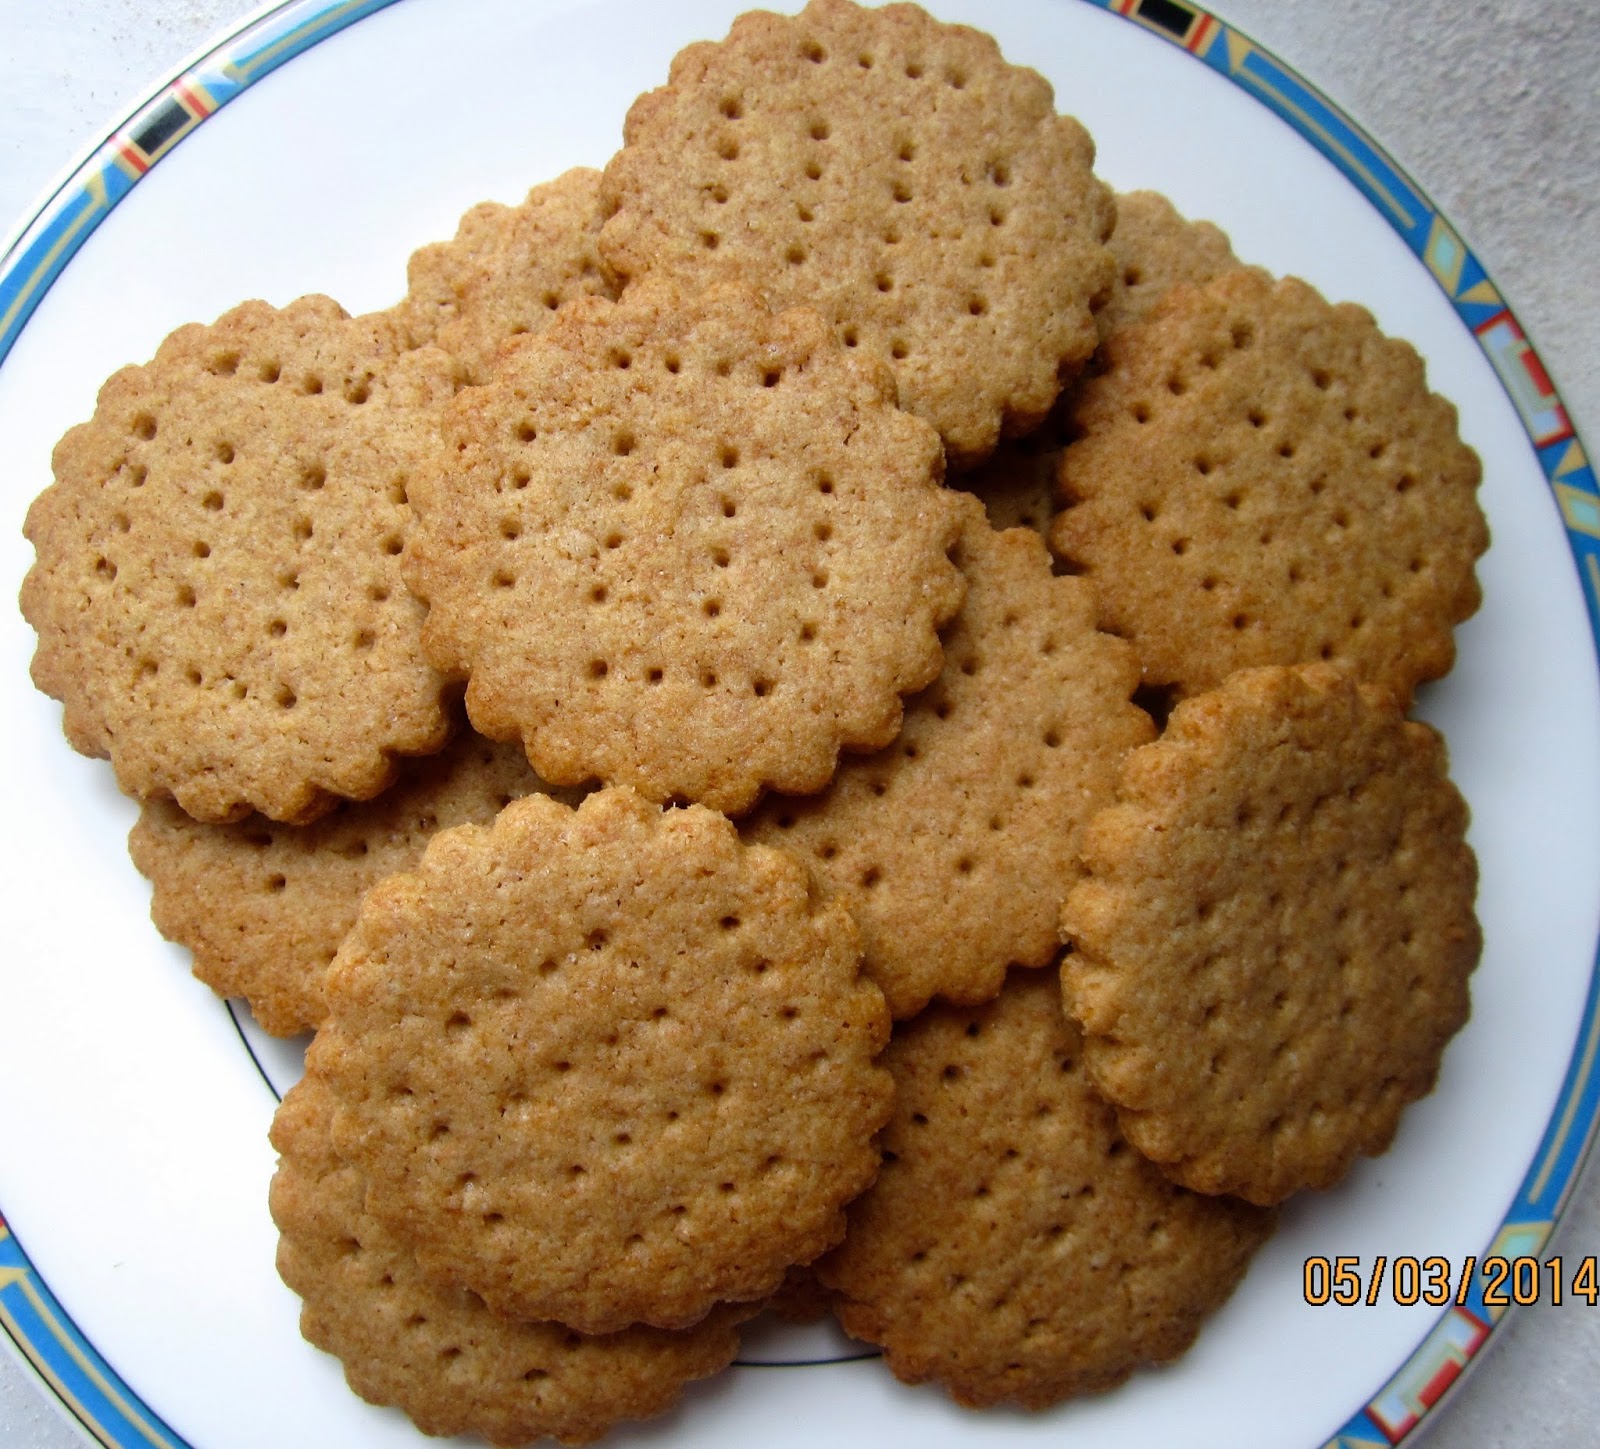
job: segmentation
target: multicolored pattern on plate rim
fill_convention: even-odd
[[[1432,274],[1500,377],[1550,484],[1576,562],[1593,632],[1600,640],[1600,493],[1592,467],[1542,363],[1485,270],[1429,200],[1372,141],[1325,97],[1247,37],[1188,0],[1079,0],[1123,17],[1195,56],[1260,101],[1325,156],[1370,200]],[[292,0],[249,24],[157,91],[65,181],[0,258],[0,364],[43,296],[85,239],[146,172],[203,121],[254,82],[306,49],[397,0]],[[112,1449],[185,1449],[184,1442],[150,1412],[76,1329],[0,1218],[0,1326],[93,1438]],[[1600,1123],[1600,965],[1597,959],[1573,1056],[1538,1151],[1492,1244],[1479,1257],[1537,1255],[1549,1238]],[[1486,1306],[1481,1270],[1462,1302],[1447,1309],[1394,1376],[1326,1442],[1324,1449],[1395,1445],[1408,1436],[1483,1346],[1506,1309]]]
[[[5,1223],[0,1218],[0,1325],[87,1433],[109,1449],[135,1445],[163,1449],[187,1449],[186,1445],[134,1395],[84,1338],[41,1279]]]

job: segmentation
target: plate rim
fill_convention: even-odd
[[[1257,100],[1329,161],[1384,219],[1428,272],[1494,371],[1533,452],[1562,525],[1588,615],[1590,647],[1600,672],[1600,487],[1570,414],[1531,341],[1486,269],[1423,189],[1343,109],[1246,32],[1191,0],[1070,0],[1117,16],[1187,53]],[[317,44],[400,0],[280,0],[236,21],[135,101],[53,183],[0,249],[0,367],[53,283],[94,230],[143,177],[193,131],[251,85]],[[1494,1338],[1511,1307],[1485,1303],[1484,1259],[1537,1257],[1558,1226],[1600,1130],[1600,943],[1597,938],[1584,1005],[1562,1082],[1517,1192],[1470,1277],[1393,1373],[1327,1438],[1322,1449],[1335,1449],[1348,1435],[1397,1445],[1424,1422]],[[111,1449],[190,1448],[103,1359],[55,1297],[0,1212],[0,1326],[15,1356],[85,1433]]]

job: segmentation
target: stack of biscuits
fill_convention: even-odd
[[[271,1207],[307,1339],[340,1357],[356,1393],[404,1409],[425,1432],[585,1442],[733,1360],[740,1324],[772,1300],[826,1306],[907,1382],[934,1381],[961,1404],[1047,1406],[1179,1355],[1240,1280],[1283,1200],[1388,1147],[1403,1107],[1431,1089],[1480,950],[1466,814],[1435,732],[1406,718],[1416,687],[1452,666],[1452,629],[1478,606],[1479,466],[1409,345],[1383,337],[1366,311],[1236,261],[1225,235],[1148,192],[1115,197],[1092,173],[1093,144],[1036,73],[1005,62],[991,38],[909,7],[815,0],[797,17],[755,13],[675,58],[665,85],[636,101],[611,164],[538,184],[519,207],[486,203],[413,258],[403,302],[361,318],[318,296],[185,327],[104,385],[94,417],[65,436],[25,527],[39,558],[23,589],[39,687],[63,702],[66,734],[144,804],[130,843],[162,932],[193,950],[196,974],[282,1036],[313,1032],[304,1077],[277,1114]]]

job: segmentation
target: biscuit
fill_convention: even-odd
[[[817,1279],[813,1264],[790,1269],[779,1288],[764,1306],[766,1311],[789,1323],[808,1324],[820,1321],[830,1312],[835,1296]]]
[[[1107,244],[1118,268],[1110,299],[1096,316],[1101,341],[1146,315],[1171,287],[1181,282],[1204,282],[1238,265],[1225,234],[1210,222],[1189,222],[1158,192],[1138,191],[1116,196],[1117,224]],[[982,498],[992,526],[999,529],[1025,525],[1047,534],[1055,509],[1056,478],[1061,450],[1077,436],[1071,420],[1075,392],[1069,388],[1040,428],[1022,437],[1003,441],[985,463],[961,477],[959,484]]]
[[[475,383],[487,378],[499,348],[512,337],[541,331],[562,304],[584,294],[615,295],[613,286],[603,273],[596,244],[601,223],[598,171],[576,167],[550,182],[534,187],[517,207],[485,201],[464,214],[454,240],[424,246],[412,255],[408,268],[409,293],[395,313],[415,345],[434,344],[455,356]]]
[[[67,738],[84,754],[110,758],[122,789],[142,800],[170,796],[192,816],[209,821],[239,819],[253,808],[277,820],[305,822],[342,797],[369,798],[391,781],[396,755],[433,753],[447,738],[446,683],[421,657],[422,606],[404,591],[397,568],[409,517],[407,490],[415,456],[458,380],[454,363],[433,348],[406,352],[404,336],[387,316],[351,318],[331,299],[308,296],[281,310],[248,301],[209,326],[189,325],[170,335],[148,365],[124,368],[102,387],[93,420],[71,430],[54,450],[55,483],[31,505],[24,530],[39,555],[22,588],[22,609],[40,636],[32,673],[38,687],[62,701]]]
[[[493,1314],[470,1291],[441,1289],[422,1276],[409,1249],[365,1210],[363,1178],[331,1146],[332,1097],[310,1077],[289,1092],[274,1119],[271,1140],[282,1156],[270,1190],[271,1211],[281,1233],[277,1267],[286,1284],[304,1300],[300,1323],[306,1340],[341,1359],[351,1388],[370,1403],[399,1406],[427,1434],[478,1433],[497,1446],[521,1445],[548,1436],[571,1444],[591,1441],[622,1420],[647,1418],[670,1409],[685,1383],[721,1371],[738,1351],[737,1323],[753,1310],[723,1306],[685,1333],[633,1327],[605,1337],[587,1337],[555,1324],[516,1321]]]
[[[876,755],[846,760],[825,792],[805,799],[768,798],[748,820],[745,838],[785,846],[804,855],[820,880],[848,907],[862,931],[866,969],[883,990],[896,1019],[916,1014],[936,995],[971,1005],[997,993],[1010,963],[1043,967],[1057,955],[1060,907],[1078,869],[1079,836],[1091,813],[1112,801],[1121,757],[1154,736],[1149,717],[1128,701],[1139,680],[1138,662],[1125,642],[1096,630],[1093,591],[1080,579],[1053,576],[1044,540],[1030,530],[992,531],[977,500],[960,494],[963,528],[956,555],[969,581],[966,603],[945,635],[947,664],[938,682],[909,701],[901,735]]]
[[[784,851],[743,846],[728,821],[701,807],[661,811],[625,789],[591,795],[576,812],[539,794],[512,803],[489,829],[467,825],[434,836],[418,870],[375,886],[327,977],[330,1019],[308,1050],[308,1069],[336,1094],[334,1144],[369,1180],[367,1208],[412,1248],[433,1281],[474,1290],[497,1311],[604,1333],[638,1321],[675,1329],[695,1323],[718,1302],[757,1299],[775,1290],[789,1265],[813,1260],[844,1232],[843,1206],[874,1179],[879,1156],[872,1137],[887,1116],[892,1083],[873,1061],[889,1033],[881,993],[860,973],[858,936],[842,906],[813,904],[804,868]]]
[[[1170,288],[1181,283],[1202,284],[1240,266],[1226,234],[1212,222],[1187,220],[1160,192],[1141,190],[1116,194],[1116,223],[1108,244],[1116,265],[1116,278],[1109,299],[1097,318],[1102,339],[1145,317]]]
[[[1084,1060],[1132,1143],[1178,1181],[1202,1192],[1232,1192],[1263,1204],[1338,1181],[1358,1155],[1385,1151],[1404,1107],[1432,1089],[1443,1048],[1468,1017],[1468,980],[1482,945],[1473,907],[1477,867],[1465,839],[1467,807],[1447,778],[1443,742],[1431,728],[1405,720],[1388,696],[1321,665],[1247,671],[1175,708],[1162,739],[1128,757],[1117,803],[1090,823],[1083,849],[1089,876],[1072,891],[1062,920],[1074,947],[1062,970],[1067,1003],[1086,1033]]]
[[[1479,604],[1474,562],[1487,546],[1487,529],[1475,495],[1481,472],[1477,456],[1457,438],[1455,408],[1426,390],[1422,360],[1408,344],[1383,337],[1364,308],[1330,304],[1305,283],[1239,268],[1199,288],[1175,286],[1145,321],[1122,329],[1105,344],[1105,372],[1085,382],[1072,413],[1081,437],[1062,454],[1059,481],[1064,507],[1052,526],[1052,547],[1100,588],[1108,626],[1134,642],[1150,685],[1173,685],[1186,695],[1210,688],[1238,667],[1331,659],[1409,699],[1415,684],[1445,674],[1454,658],[1453,628]]]
[[[1113,267],[1104,242],[1114,220],[1109,191],[1092,175],[1093,143],[1078,122],[1055,114],[1051,86],[1036,72],[1006,63],[993,39],[967,27],[940,24],[914,5],[864,9],[843,0],[815,0],[796,18],[755,11],[737,19],[724,42],[692,44],[674,59],[666,86],[637,99],[626,118],[623,148],[605,168],[601,256],[627,282],[652,272],[687,281],[734,280],[757,286],[778,307],[807,304],[824,313],[845,344],[890,360],[903,406],[939,429],[953,469],[981,461],[1001,435],[1034,427],[1097,344],[1093,312],[1109,290]]]
[[[985,1007],[964,1009],[939,1005],[898,1029],[885,1057],[897,1084],[896,1112],[883,1135],[884,1166],[877,1185],[852,1207],[846,1241],[818,1264],[819,1277],[841,1295],[835,1309],[848,1333],[882,1345],[890,1369],[906,1383],[937,1382],[962,1405],[981,1408],[1007,1399],[1037,1410],[1069,1396],[1108,1390],[1142,1366],[1172,1359],[1188,1348],[1206,1317],[1228,1298],[1274,1223],[1274,1213],[1229,1199],[1202,1197],[1172,1184],[1121,1140],[1113,1111],[1095,1094],[1081,1065],[1079,1033],[1062,1015],[1055,980],[1041,973],[1022,973]]]
[[[469,680],[465,702],[476,729],[494,739],[522,739],[538,774],[557,784],[629,784],[657,801],[679,797],[731,813],[749,807],[764,784],[789,792],[817,790],[831,777],[839,748],[882,747],[899,729],[902,695],[926,685],[941,668],[937,629],[960,605],[963,578],[945,556],[957,533],[952,500],[940,486],[939,442],[929,426],[895,409],[888,372],[850,359],[817,314],[798,309],[771,316],[748,289],[727,287],[691,297],[663,284],[642,284],[614,304],[593,296],[568,304],[545,332],[509,349],[489,386],[466,390],[446,413],[441,461],[413,490],[419,520],[406,557],[406,580],[431,605],[423,644],[438,667]]]
[[[400,782],[372,801],[346,805],[306,827],[279,825],[259,815],[221,826],[196,822],[169,801],[147,802],[128,840],[134,865],[153,882],[151,915],[163,935],[191,950],[195,975],[223,996],[244,997],[264,1031],[286,1037],[316,1029],[326,1017],[323,976],[354,921],[365,890],[390,873],[415,867],[434,831],[463,823],[488,824],[509,800],[543,788],[519,750],[464,733],[441,753],[409,764]]]
[[[1071,438],[1068,409],[1070,392],[1059,402],[1040,427],[1025,436],[1002,441],[990,457],[955,480],[955,486],[980,498],[990,524],[997,532],[1022,526],[1047,537],[1055,511],[1056,478],[1061,450]]]

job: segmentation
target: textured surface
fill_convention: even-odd
[[[695,1328],[679,1333],[635,1327],[604,1337],[586,1337],[556,1324],[516,1321],[497,1316],[469,1291],[440,1289],[419,1273],[412,1253],[364,1209],[365,1182],[331,1146],[332,1099],[320,1082],[307,1078],[286,1097],[275,1118],[271,1140],[282,1156],[269,1196],[280,1237],[278,1268],[285,1282],[305,1300],[300,1322],[306,1339],[341,1358],[352,1389],[373,1403],[399,1405],[428,1434],[478,1433],[497,1445],[518,1445],[549,1436],[570,1443],[589,1442],[621,1420],[646,1418],[670,1408],[684,1383],[717,1372],[731,1362],[738,1347],[736,1324],[755,1309],[718,1308]]]
[[[1069,895],[1062,928],[1072,947],[1061,972],[1068,1007],[1085,1031],[1085,1060],[1096,1084],[1115,1105],[1127,1138],[1180,1183],[1270,1205],[1301,1189],[1331,1187],[1360,1155],[1385,1151],[1406,1105],[1432,1089],[1443,1048],[1469,1016],[1467,981],[1482,947],[1473,905],[1478,871],[1465,839],[1467,808],[1447,776],[1443,743],[1433,729],[1403,719],[1393,702],[1320,665],[1245,671],[1176,707],[1161,740],[1127,757],[1116,804],[1089,822],[1083,852],[1088,875]]]
[[[805,1324],[819,1321],[830,1312],[834,1301],[834,1294],[818,1281],[813,1264],[790,1269],[780,1287],[765,1304],[766,1310],[789,1322]]]
[[[909,701],[901,735],[884,752],[843,762],[835,781],[818,797],[764,801],[744,831],[748,838],[795,849],[862,927],[866,968],[883,990],[897,1019],[916,1014],[934,996],[974,1005],[996,994],[1010,965],[1044,966],[1057,954],[1059,908],[1077,874],[1080,834],[1091,813],[1111,801],[1122,754],[1152,738],[1150,720],[1128,701],[1138,682],[1138,664],[1126,643],[1096,630],[1094,596],[1082,580],[1053,577],[1047,552],[1036,532],[991,530],[976,499],[962,497],[963,531],[955,556],[970,581],[966,603],[944,635],[947,663],[939,680]]]
[[[427,244],[412,255],[408,267],[408,295],[394,312],[415,345],[433,343],[457,358],[475,382],[486,380],[499,348],[512,337],[542,331],[560,306],[580,295],[614,295],[602,272],[597,247],[600,224],[598,171],[577,167],[554,180],[534,187],[517,207],[486,201],[466,212],[452,241]]]
[[[1074,397],[1070,421],[1081,436],[1061,456],[1058,479],[1062,509],[1052,525],[1051,546],[1098,585],[1108,626],[1135,643],[1148,681],[1190,693],[1213,687],[1237,667],[1335,660],[1408,700],[1416,683],[1446,674],[1454,659],[1453,626],[1475,611],[1480,597],[1473,566],[1489,542],[1476,494],[1481,466],[1457,436],[1455,407],[1427,391],[1422,361],[1409,344],[1383,337],[1364,308],[1328,302],[1305,283],[1238,267],[1201,286],[1174,287],[1147,318],[1112,335],[1101,355],[1103,367]]]
[[[1600,35],[1585,9],[1518,0],[1480,9],[1438,0],[1396,6],[1389,0],[1350,0],[1336,7],[1313,0],[1220,0],[1217,8],[1308,76],[1373,131],[1464,232],[1528,328],[1587,437],[1600,425],[1600,251],[1583,243],[1600,219],[1600,90],[1591,81],[1600,65]],[[0,140],[0,219],[17,219],[73,151],[99,135],[149,83],[215,30],[254,9],[235,0],[62,0],[42,11],[23,0],[0,0],[0,13],[17,20],[0,55],[0,95],[7,98]],[[1600,1405],[1600,1316],[1570,1296],[1564,1305],[1517,1309],[1497,1328],[1492,1347],[1452,1389],[1415,1439],[1458,1449],[1565,1449],[1587,1432]],[[67,1449],[87,1442],[28,1373],[0,1354],[0,1438],[20,1449]],[[1571,1259],[1600,1249],[1600,1181],[1591,1165],[1549,1249]]]
[[[809,1262],[843,1234],[843,1207],[873,1180],[892,1083],[873,1062],[889,1032],[881,994],[860,972],[857,932],[841,907],[814,904],[803,868],[785,852],[742,845],[726,820],[700,807],[662,812],[628,790],[591,795],[576,812],[541,795],[514,802],[489,830],[467,825],[434,837],[417,873],[393,877],[373,890],[328,975],[329,1023],[310,1046],[307,1069],[336,1093],[335,1146],[369,1178],[368,1208],[414,1249],[434,1280],[472,1288],[499,1311],[604,1333],[637,1322],[685,1328],[722,1300],[746,1300],[772,1293],[791,1264]]]
[[[1055,476],[1060,449],[1066,444],[1062,432],[1066,419],[1061,412],[1053,412],[1043,425],[1026,437],[1002,443],[985,463],[956,480],[957,486],[972,492],[981,499],[990,525],[1000,531],[1019,527],[1028,528],[1046,537],[1055,512]]]
[[[245,998],[263,1029],[282,1037],[314,1030],[326,1017],[323,976],[355,919],[364,891],[389,874],[414,867],[434,832],[462,823],[488,824],[509,801],[542,787],[519,748],[491,743],[465,732],[441,754],[406,765],[401,780],[373,801],[344,806],[305,827],[282,825],[257,815],[222,826],[197,822],[167,801],[146,804],[128,842],[135,865],[152,881],[152,916],[163,935],[191,949],[195,974],[220,994]]]
[[[1009,1399],[1036,1409],[1072,1395],[1107,1390],[1141,1366],[1170,1359],[1185,1350],[1204,1320],[1232,1291],[1274,1221],[1273,1214],[1230,1199],[1205,1198],[1173,1185],[1120,1139],[1114,1113],[1096,1096],[1083,1070],[1078,1033],[1064,1017],[1050,975],[1014,975],[995,1002],[969,1011],[938,1006],[899,1028],[885,1058],[896,1080],[896,1111],[883,1137],[884,1167],[877,1185],[852,1209],[846,1242],[819,1265],[820,1277],[842,1295],[836,1309],[847,1331],[881,1344],[893,1372],[908,1382],[936,1381],[961,1403],[976,1407]]]
[[[1152,191],[1132,191],[1116,196],[1117,221],[1108,245],[1117,268],[1110,299],[1097,316],[1101,339],[1144,317],[1171,287],[1181,282],[1203,283],[1238,265],[1226,234],[1211,221],[1185,219],[1166,197]]]
[[[66,736],[83,753],[110,757],[123,790],[140,798],[171,797],[198,819],[235,820],[253,808],[279,821],[313,819],[341,796],[367,799],[390,782],[395,754],[425,754],[442,747],[447,729],[444,680],[421,657],[422,609],[399,582],[398,563],[410,517],[406,494],[417,457],[457,379],[448,357],[432,349],[402,352],[404,341],[386,317],[350,318],[330,299],[309,296],[281,310],[249,301],[209,326],[193,324],[171,334],[148,365],[123,368],[102,387],[93,420],[72,429],[54,450],[55,482],[29,509],[25,530],[39,557],[23,586],[22,609],[40,635],[32,673],[40,689],[63,701]]]
[[[1600,222],[1600,92],[1592,80],[1600,66],[1600,31],[1587,9],[1516,0],[1480,9],[1434,0],[1396,7],[1385,0],[1350,0],[1336,8],[1309,0],[1228,0],[1221,12],[1301,70],[1372,132],[1423,187],[1481,258],[1541,353],[1584,439],[1600,436],[1600,251],[1582,244]],[[1421,1444],[1470,1449],[1561,1449],[1586,1434],[1600,1411],[1600,1315],[1570,1296],[1563,1304],[1517,1308],[1498,1326],[1492,1347],[1453,1388],[1416,1437]],[[1600,1167],[1592,1154],[1546,1252],[1574,1258],[1600,1251]]]
[[[750,290],[732,286],[690,296],[664,284],[639,283],[618,303],[586,297],[564,309],[548,330],[505,353],[491,385],[465,391],[447,412],[440,466],[420,476],[412,493],[419,518],[406,558],[406,582],[431,605],[423,644],[440,668],[469,677],[466,706],[476,728],[494,739],[522,738],[538,773],[557,784],[626,783],[659,800],[677,796],[732,812],[748,807],[764,784],[786,791],[818,790],[832,775],[838,748],[886,745],[900,725],[901,695],[928,684],[942,663],[936,628],[959,608],[963,579],[945,555],[957,532],[952,500],[939,489],[940,447],[931,427],[896,408],[887,371],[849,357],[817,314],[801,308],[770,316]]]
[[[1237,264],[1226,236],[1212,223],[1185,219],[1165,198],[1154,192],[1136,191],[1117,196],[1117,223],[1108,243],[1117,270],[1109,300],[1096,317],[1101,340],[1146,315],[1171,286],[1179,282],[1204,282]],[[1056,475],[1062,448],[1074,435],[1072,407],[1078,383],[1064,394],[1041,427],[1021,438],[1002,442],[988,460],[959,479],[960,486],[980,495],[995,528],[1026,526],[1046,533],[1056,508]]]
[[[601,254],[625,280],[652,272],[688,279],[730,278],[757,286],[778,306],[805,304],[821,309],[846,343],[890,361],[903,405],[939,428],[953,467],[979,461],[1002,431],[1035,424],[1096,344],[1092,307],[1104,301],[1113,271],[1103,243],[1113,216],[1108,192],[1092,175],[1093,145],[1078,123],[1055,114],[1051,88],[1037,73],[1005,63],[992,39],[966,27],[940,25],[911,5],[868,11],[842,0],[814,0],[798,18],[755,12],[739,18],[724,42],[694,44],[675,57],[667,86],[642,96],[629,111],[622,150],[606,169]]]

